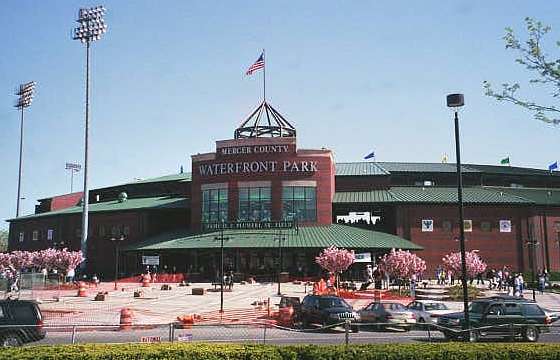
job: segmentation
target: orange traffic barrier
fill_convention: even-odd
[[[77,295],[79,297],[87,297],[86,286],[85,282],[81,281],[80,280],[79,285],[78,283],[79,287]]]
[[[128,308],[122,308],[120,312],[120,324],[119,329],[122,330],[129,330],[132,326],[132,312],[133,311]]]

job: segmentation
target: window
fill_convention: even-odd
[[[123,226],[123,233],[125,236],[129,236],[130,234],[130,226],[125,226],[127,225]]]
[[[222,188],[220,189],[207,189],[202,191],[202,223],[223,222],[228,222],[228,188]]]
[[[47,232],[47,240],[52,241],[54,238],[54,230],[52,229],[48,229]]]
[[[560,232],[560,221],[557,221],[554,223],[554,227],[557,232]]]
[[[453,224],[452,221],[446,220],[445,219],[442,223],[442,230],[445,232],[452,232],[453,228]]]
[[[434,221],[431,219],[422,219],[421,222],[421,228],[422,232],[433,232],[433,227]]]
[[[492,228],[491,222],[487,221],[483,221],[480,223],[480,227],[481,231],[485,232],[489,232],[493,229]]]
[[[25,233],[24,232],[20,232],[19,235],[19,242],[24,242]]]
[[[34,241],[38,241],[39,239],[39,232],[38,230],[34,230],[32,233],[32,240]]]
[[[505,315],[521,315],[521,307],[514,303],[509,303],[505,304]]]
[[[4,318],[5,317],[3,308],[0,304],[0,319]]]
[[[239,204],[238,221],[271,221],[271,191],[270,187],[246,187],[242,188],[239,188]]]
[[[523,312],[525,316],[540,316],[544,315],[544,313],[542,309],[536,304],[524,304],[523,307]]]
[[[78,238],[81,238],[81,228],[76,228],[75,232],[75,236]]]
[[[282,197],[283,220],[296,220],[308,222],[309,221],[316,221],[317,217],[316,191],[316,187],[298,186],[284,186]]]

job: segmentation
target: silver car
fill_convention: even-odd
[[[359,311],[361,322],[367,324],[378,323],[377,327],[379,328],[396,329],[394,328],[401,329],[408,331],[416,324],[416,314],[401,304],[396,302],[385,302],[381,303],[377,302],[373,302],[366,306],[366,307]]]
[[[446,304],[441,302],[427,301],[414,301],[407,305],[408,309],[415,313],[417,321],[417,323],[421,324],[425,323],[426,324],[435,323],[438,317],[442,315],[454,312],[454,311],[449,309]]]

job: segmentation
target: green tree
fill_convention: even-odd
[[[524,42],[517,37],[512,28],[506,28],[504,38],[505,44],[505,48],[513,50],[517,53],[517,57],[514,61],[523,66],[528,70],[532,77],[529,82],[530,85],[537,85],[542,86],[551,91],[552,101],[557,100],[560,95],[560,59],[552,59],[547,55],[543,49],[543,39],[547,33],[551,30],[550,26],[544,25],[539,21],[526,17],[525,21],[527,33],[527,38]],[[556,125],[560,125],[560,109],[553,105],[540,104],[520,97],[516,94],[520,88],[519,83],[505,83],[501,85],[501,90],[495,91],[492,86],[488,81],[484,81],[483,85],[486,95],[494,98],[499,101],[509,102],[527,109],[532,112],[535,119],[551,124]],[[560,47],[560,41],[557,41],[555,46]]]
[[[8,231],[6,230],[0,230],[0,252],[4,252],[7,251],[8,247]]]

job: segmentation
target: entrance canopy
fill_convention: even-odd
[[[422,247],[395,235],[338,224],[333,224],[325,226],[312,226],[289,230],[224,230],[224,248],[276,248],[280,245],[284,248],[325,248],[333,245],[338,247],[352,249],[388,249],[421,250]],[[197,234],[188,233],[188,231],[178,231],[158,235],[143,242],[126,247],[124,251],[148,251],[194,249],[220,248],[221,244],[220,237],[220,232]],[[282,239],[281,244],[278,239]]]

